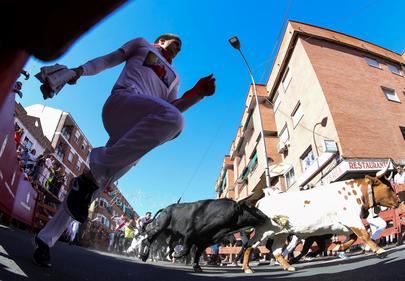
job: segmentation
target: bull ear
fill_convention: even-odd
[[[368,175],[365,176],[365,181],[368,185],[369,184],[373,185],[374,181],[374,178]]]
[[[237,202],[239,206],[245,206],[249,208],[252,207],[252,204],[248,201],[244,199],[242,200]]]

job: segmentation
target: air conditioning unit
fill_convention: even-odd
[[[290,146],[289,142],[283,143],[285,142],[280,141],[277,145],[277,150],[279,153],[283,153],[288,150],[289,145]]]

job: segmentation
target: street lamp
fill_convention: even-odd
[[[265,141],[263,128],[262,121],[259,104],[256,87],[256,84],[249,64],[241,50],[240,42],[237,36],[233,36],[228,40],[232,47],[239,51],[247,67],[253,86],[253,93],[255,98],[255,102],[257,107],[259,118],[259,124],[260,136],[262,140],[263,146],[263,150],[265,154],[265,177],[266,183],[265,187],[268,188],[270,187],[270,175],[268,162],[267,151]]]
[[[325,117],[321,120],[321,122],[316,123],[313,128],[312,132],[313,136],[313,140],[315,147],[315,149],[317,157],[319,157],[318,147],[317,146],[315,136],[315,130],[317,125],[321,125],[322,127],[326,127],[327,123],[327,119],[329,118]]]
[[[322,127],[326,127],[327,123],[327,117],[324,117],[321,121],[321,122],[316,123],[313,128],[312,132],[313,136],[313,140],[315,147],[316,154],[317,156],[317,160],[316,158],[318,169],[320,168],[319,163],[319,155],[318,148],[316,143],[315,134],[315,130],[317,125],[321,125]],[[323,172],[321,171],[320,170],[321,176],[320,183],[323,184],[322,180],[323,176]]]

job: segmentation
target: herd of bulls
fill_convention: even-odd
[[[217,243],[226,236],[251,227],[255,227],[255,235],[251,240],[252,246],[246,250],[243,266],[244,272],[249,273],[253,272],[249,266],[249,259],[252,249],[272,238],[271,251],[278,262],[285,270],[292,271],[296,270],[284,258],[282,254],[282,248],[288,235],[293,234],[303,239],[313,236],[336,234],[348,236],[348,241],[344,245],[343,251],[352,245],[359,236],[366,243],[377,256],[385,257],[385,250],[377,246],[371,239],[362,221],[367,215],[369,209],[378,206],[397,208],[401,202],[388,181],[384,176],[388,168],[378,173],[376,177],[367,176],[363,179],[359,179],[337,182],[306,191],[271,194],[264,189],[264,196],[253,206],[246,202],[237,202],[230,199],[204,200],[191,203],[180,203],[171,205],[159,211],[147,228],[147,237],[142,243],[141,257],[143,261],[147,260],[151,244],[161,236],[171,236],[177,241],[181,241],[183,246],[181,251],[173,255],[177,258],[182,257],[190,253],[190,249],[194,247],[193,266],[194,271],[202,272],[199,261],[204,250],[211,245]]]

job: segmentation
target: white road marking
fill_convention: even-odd
[[[12,191],[10,187],[6,181],[5,183],[4,183],[8,191],[11,195],[14,199],[15,197],[15,195]]]
[[[16,174],[16,170],[14,170],[13,177],[12,178],[11,185],[15,184],[14,183],[15,178]]]
[[[8,139],[9,134],[7,134],[4,139],[2,145],[1,149],[0,150],[0,158],[1,158],[5,149]]]
[[[9,255],[8,254],[2,246],[0,244],[0,253],[3,255],[0,255],[0,265],[1,263],[4,267],[4,270],[6,270],[10,272],[24,277],[28,277],[22,270],[12,259],[8,258]]]

